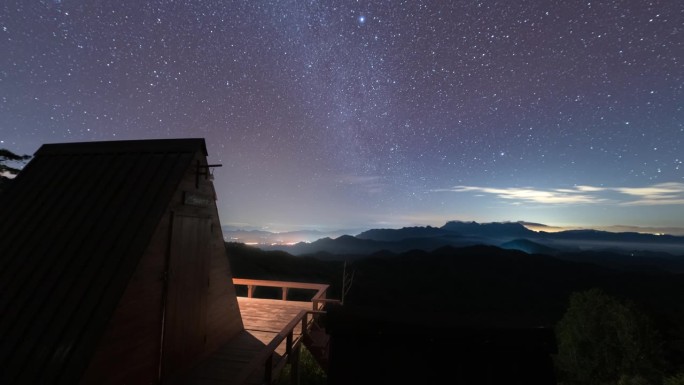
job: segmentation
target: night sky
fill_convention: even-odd
[[[221,224],[274,230],[362,228],[444,224],[446,220],[505,221],[523,220],[557,226],[623,225],[684,228],[684,3],[678,0],[578,1],[230,1],[226,0],[164,1],[5,0],[0,7],[0,146],[22,154],[33,154],[43,143],[160,138],[205,137],[211,163],[223,164],[214,170]]]

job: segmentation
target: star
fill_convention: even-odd
[[[553,224],[582,222],[582,226],[605,222],[647,226],[665,223],[684,227],[684,205],[615,205],[556,205],[528,207],[492,194],[482,198],[468,192],[445,192],[450,186],[463,185],[488,191],[523,188],[553,191],[575,185],[649,188],[654,174],[663,183],[684,183],[681,89],[684,75],[678,52],[681,7],[675,2],[620,2],[621,7],[591,5],[548,9],[545,0],[524,2],[447,2],[433,1],[237,2],[100,2],[85,8],[80,2],[8,0],[0,27],[0,103],[0,145],[18,153],[32,154],[41,144],[50,142],[204,136],[209,154],[225,164],[215,179],[222,221],[255,225],[279,224],[282,231],[319,226],[363,228],[370,222],[391,226],[436,224],[455,219],[490,221],[523,220]],[[354,181],[339,188],[338,180]]]

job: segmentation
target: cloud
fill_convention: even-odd
[[[531,203],[554,204],[592,204],[605,203],[608,199],[585,193],[584,191],[576,189],[561,189],[545,190],[530,188],[495,188],[468,186],[456,186],[450,189],[443,189],[438,191],[465,192],[474,192],[492,194],[504,199],[512,201],[512,203],[517,204],[525,202]]]
[[[603,187],[586,186],[584,185],[578,185],[580,186],[576,186],[577,191],[590,192],[604,191],[607,189]]]
[[[486,194],[493,195],[517,205],[524,203],[531,203],[551,205],[577,205],[610,204],[627,206],[668,205],[684,205],[684,183],[671,182],[642,187],[603,187],[580,185],[569,188],[547,189],[538,189],[530,187],[522,188],[513,187],[505,188],[498,188],[471,186],[457,186],[446,189],[432,190],[436,192],[454,192],[461,193],[472,192],[478,195]]]
[[[632,197],[632,200],[620,204],[625,205],[633,206],[638,205],[684,205],[684,183],[671,182],[658,184],[646,187],[631,188],[623,187],[614,189],[620,193]]]

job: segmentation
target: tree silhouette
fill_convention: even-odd
[[[9,176],[16,176],[21,170],[15,167],[9,165],[8,163],[24,163],[32,157],[29,155],[20,155],[16,154],[8,149],[0,148],[0,193],[11,179]]]
[[[560,377],[568,384],[621,384],[660,383],[662,376],[661,370],[664,362],[660,338],[649,320],[643,312],[638,311],[632,303],[620,301],[608,295],[598,288],[571,294],[569,307],[557,326],[558,355],[556,361]]]
[[[19,162],[24,163],[32,157],[29,155],[18,155],[8,149],[0,148],[0,173],[9,173],[15,175],[19,173],[21,170],[14,167],[8,165],[7,162]]]

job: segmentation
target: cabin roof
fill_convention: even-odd
[[[125,288],[182,178],[198,152],[207,155],[204,138],[179,139],[50,144],[43,145],[24,169],[0,196],[0,315],[0,384],[26,383],[77,384]]]

